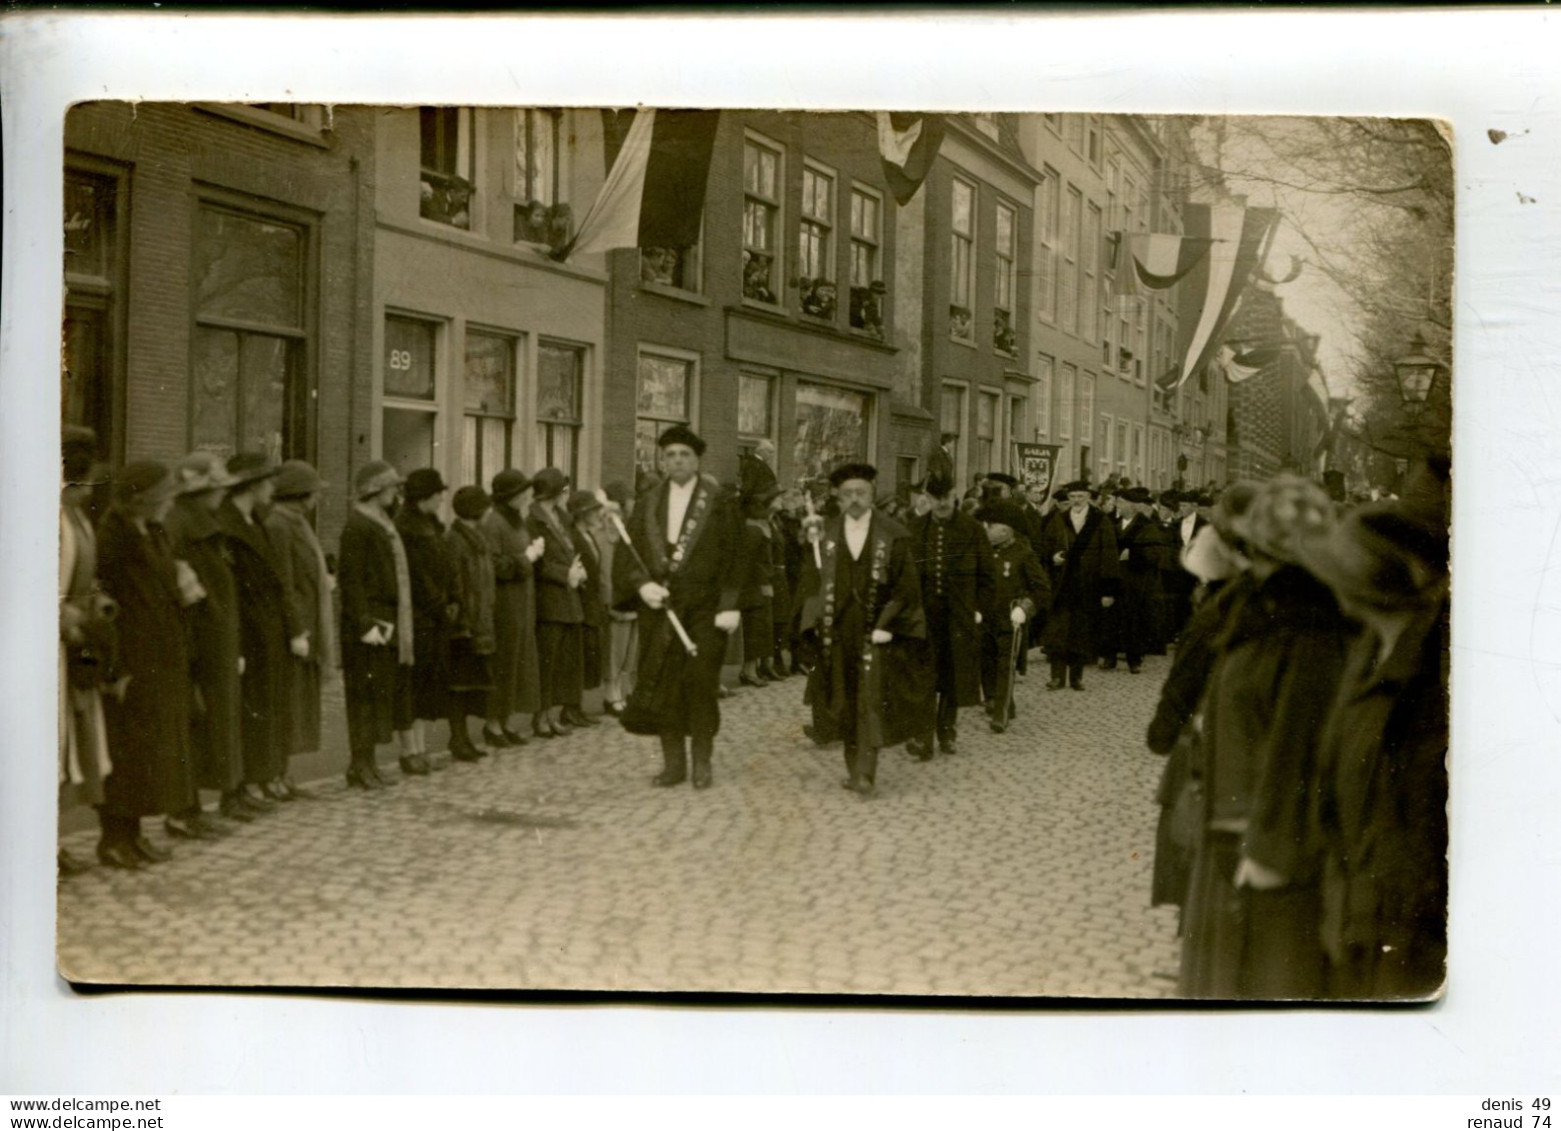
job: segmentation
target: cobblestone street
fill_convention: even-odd
[[[979,709],[963,711],[959,754],[923,765],[887,750],[879,767],[879,799],[866,804],[843,789],[840,747],[816,748],[803,734],[802,679],[742,692],[725,702],[712,790],[649,788],[660,758],[654,741],[626,735],[614,721],[367,795],[346,789],[337,773],[312,785],[317,800],[295,803],[219,842],[174,845],[175,860],[131,874],[100,867],[60,883],[58,952],[62,972],[73,981],[197,985],[324,986],[1163,997],[1175,992],[1175,910],[1147,908],[1159,761],[1142,747],[1142,734],[1168,661],[1151,657],[1142,674],[1090,671],[1085,693],[1044,691],[1045,665],[1033,662],[1010,733],[992,736]],[[90,858],[96,833],[81,830],[65,843]],[[150,837],[168,844],[160,821],[145,821]],[[388,748],[380,750],[387,776],[399,776]]]

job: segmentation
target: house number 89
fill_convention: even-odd
[[[389,353],[389,367],[393,370],[410,370],[412,366],[412,353],[408,350],[391,349]]]

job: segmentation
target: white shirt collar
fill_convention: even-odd
[[[849,515],[844,515],[844,533],[848,548],[854,561],[859,558],[866,541],[871,524],[872,512],[870,510],[857,519]]]
[[[698,482],[697,475],[681,486],[673,481],[668,481],[668,495],[666,539],[668,543],[676,542],[681,534],[684,519],[691,504],[692,495]]]

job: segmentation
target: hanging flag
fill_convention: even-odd
[[[1114,293],[1122,295],[1138,294],[1141,289],[1162,290],[1172,287],[1187,275],[1205,259],[1213,243],[1211,239],[1178,235],[1147,233],[1123,233],[1120,241],[1126,263],[1116,270]]]
[[[1236,303],[1257,269],[1270,232],[1278,218],[1277,210],[1250,208],[1231,200],[1210,205],[1189,203],[1182,212],[1188,235],[1213,241],[1208,254],[1188,275],[1182,293],[1182,324],[1194,326],[1184,359],[1173,385],[1179,385],[1201,369],[1216,354]]]
[[[937,156],[947,126],[942,115],[911,112],[877,112],[879,148],[885,176],[890,189],[898,204],[904,206],[915,196]]]
[[[564,259],[576,252],[597,252],[623,247],[690,247],[698,240],[719,112],[711,111],[639,109],[621,141],[610,128],[607,139],[611,167],[600,191],[580,223],[575,239],[556,258]]]

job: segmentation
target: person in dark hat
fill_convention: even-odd
[[[1052,517],[1043,540],[1043,561],[1050,570],[1054,597],[1042,639],[1051,668],[1049,691],[1068,686],[1081,691],[1083,666],[1094,661],[1100,652],[1101,611],[1114,605],[1120,586],[1119,553],[1111,520],[1090,503],[1093,492],[1088,483],[1080,479],[1064,486],[1069,506]]]
[[[1317,827],[1324,846],[1322,877],[1324,945],[1330,962],[1329,996],[1350,1000],[1405,1000],[1433,996],[1446,978],[1448,874],[1448,531],[1443,500],[1406,493],[1402,501],[1368,504],[1346,515],[1336,528],[1301,545],[1301,564],[1329,587],[1344,612],[1363,627],[1350,645],[1338,694],[1321,733]]]
[[[983,496],[988,499],[1007,499],[1018,495],[1019,482],[1016,477],[1004,472],[991,472],[985,476]]]
[[[540,737],[555,737],[569,734],[574,726],[596,725],[581,712],[583,686],[581,632],[584,617],[579,592],[587,578],[586,568],[574,546],[565,515],[565,493],[570,481],[561,469],[549,467],[537,473],[532,483],[534,498],[527,524],[533,537],[544,539],[544,552],[537,565],[537,638],[540,662],[540,709],[533,717],[533,732]]]
[[[612,599],[612,576],[620,537],[615,523],[604,519],[602,546],[602,600],[608,615],[608,641],[604,656],[604,710],[615,717],[621,715],[633,686],[633,670],[637,648],[637,615],[636,611],[613,608]],[[632,489],[623,481],[614,481],[605,487],[607,514],[626,523],[633,515],[635,499]]]
[[[932,761],[937,746],[947,755],[956,753],[958,709],[982,703],[981,648],[983,611],[991,602],[993,567],[991,543],[978,520],[955,505],[952,462],[940,447],[930,454],[928,475],[922,486],[932,509],[907,523],[911,559],[919,578],[927,625],[928,653],[933,673],[936,702],[933,728],[907,741],[905,750],[920,761]]]
[[[322,727],[321,696],[324,682],[332,677],[339,663],[332,592],[334,583],[312,521],[322,484],[317,470],[303,459],[284,461],[276,476],[271,507],[263,522],[272,545],[284,593],[290,656],[286,664],[286,681],[292,727],[289,747],[291,758],[315,754],[321,749]],[[306,796],[286,773],[279,784],[284,796]]]
[[[608,621],[603,593],[603,567],[605,536],[603,530],[605,514],[603,501],[592,490],[578,489],[570,494],[567,503],[568,525],[575,551],[586,573],[585,580],[577,591],[582,613],[580,632],[581,684],[583,691],[594,691],[601,687],[603,666],[604,637],[607,631]],[[578,704],[572,711],[565,711],[565,720],[577,725],[590,725],[591,721]]]
[[[103,778],[111,771],[101,689],[111,669],[115,639],[115,608],[102,592],[98,578],[98,540],[87,510],[93,490],[105,477],[95,466],[97,434],[84,426],[65,425],[62,436],[62,473],[60,522],[59,763],[59,811],[61,815],[81,806],[98,806],[103,800]],[[60,847],[57,860],[61,876],[76,874],[90,866]]]
[[[992,580],[984,595],[979,672],[991,731],[1004,734],[1014,714],[1013,678],[1017,670],[1017,658],[1027,642],[1029,622],[1051,605],[1050,579],[1029,545],[1018,533],[1025,520],[1023,511],[1016,501],[1004,498],[987,502],[978,513],[990,543]],[[1020,644],[1015,647],[1016,633]]]
[[[649,728],[652,720],[662,749],[663,769],[652,781],[658,787],[672,787],[688,780],[691,755],[693,787],[704,790],[713,784],[714,741],[720,725],[719,696],[721,665],[729,637],[740,625],[739,597],[749,566],[740,554],[741,519],[734,504],[715,478],[699,471],[706,442],[685,425],[673,425],[657,437],[664,480],[639,498],[628,526],[630,541],[614,553],[614,605],[638,610],[640,629],[637,687],[630,707],[643,706]],[[695,648],[692,655],[672,625],[673,614]]]
[[[408,473],[394,523],[406,554],[411,590],[414,648],[411,691],[413,720],[403,733],[407,744],[400,752],[399,767],[406,776],[424,776],[432,771],[435,764],[428,757],[424,722],[448,718],[450,633],[455,581],[451,551],[439,513],[449,489],[437,468],[420,468]],[[470,752],[452,732],[451,751],[466,760]]]
[[[741,538],[741,555],[749,565],[747,579],[739,598],[742,621],[742,664],[739,680],[746,686],[761,687],[771,681],[760,675],[760,661],[768,665],[774,651],[774,607],[776,576],[779,571],[770,518],[771,503],[781,492],[771,467],[759,459],[744,452],[739,461],[739,503],[744,521]]]
[[[212,452],[193,452],[177,468],[178,495],[165,523],[174,557],[186,563],[198,581],[205,598],[186,606],[192,679],[196,693],[191,723],[192,789],[186,805],[170,814],[164,825],[171,837],[209,840],[232,830],[230,825],[203,812],[198,789],[213,790],[222,798],[231,798],[229,818],[247,823],[260,813],[237,792],[244,779],[242,696],[241,692],[242,628],[239,591],[231,566],[227,538],[216,516],[232,481],[221,458]]]
[[[1122,576],[1122,600],[1106,611],[1101,664],[1104,671],[1116,668],[1119,654],[1125,654],[1130,675],[1140,673],[1145,654],[1163,649],[1160,617],[1164,604],[1161,582],[1162,571],[1171,552],[1168,535],[1151,516],[1152,496],[1146,488],[1136,487],[1124,489],[1118,497],[1116,532]]]
[[[112,504],[99,532],[99,575],[104,593],[116,603],[118,642],[104,704],[112,770],[104,781],[98,860],[111,867],[133,869],[167,860],[172,853],[146,839],[140,824],[143,817],[182,811],[194,791],[190,753],[190,666],[183,607],[194,595],[181,580],[163,523],[178,489],[173,474],[161,463],[146,461],[127,464],[113,480]]]
[[[528,739],[510,726],[515,716],[533,716],[541,710],[539,661],[537,647],[535,562],[544,554],[545,540],[532,535],[527,524],[532,502],[532,480],[520,470],[511,468],[496,473],[491,480],[492,507],[479,522],[489,546],[495,573],[494,646],[490,666],[493,688],[488,698],[482,740],[489,749],[524,746]]]
[[[446,679],[448,686],[446,701],[450,726],[451,753],[460,753],[460,760],[469,761],[476,748],[469,735],[468,717],[484,715],[493,687],[490,661],[496,646],[495,610],[497,589],[493,554],[481,523],[491,508],[491,499],[480,486],[471,485],[460,488],[453,498],[454,521],[445,537],[451,574],[450,613],[446,623],[449,651]]]
[[[277,553],[262,521],[273,497],[278,465],[262,453],[238,453],[229,459],[226,470],[233,482],[216,515],[225,537],[238,593],[244,662],[241,684],[244,784],[224,798],[222,812],[242,821],[241,811],[266,812],[295,797],[286,780],[293,739],[288,669],[290,655],[286,602]]]
[[[373,792],[393,783],[379,772],[375,748],[399,734],[402,751],[410,747],[405,734],[413,725],[412,671],[415,660],[415,637],[410,570],[405,548],[390,514],[401,493],[403,478],[389,463],[377,459],[361,465],[354,478],[355,502],[341,533],[339,562],[340,634],[350,756],[345,780],[352,787]]]
[[[824,521],[820,534],[820,559],[814,568],[820,600],[812,606],[803,630],[817,633],[821,658],[810,676],[807,697],[813,713],[812,736],[816,742],[843,741],[848,777],[843,784],[865,800],[875,796],[879,751],[935,729],[934,675],[927,656],[925,613],[908,531],[896,521],[873,510],[875,467],[856,461],[838,466],[829,477],[841,506],[841,515]]]

